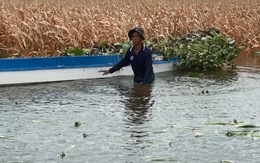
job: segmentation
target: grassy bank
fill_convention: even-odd
[[[251,0],[244,2],[241,0],[231,0],[227,1],[221,0],[214,1],[206,0],[196,0],[183,2],[183,0],[168,1],[164,0],[154,1],[153,0],[140,2],[136,0],[131,1],[127,0],[119,1],[101,1],[79,0],[75,1],[69,0],[3,0],[0,4],[0,57],[6,57],[19,56],[24,57],[47,56],[57,56],[69,47],[90,48],[104,40],[111,44],[128,40],[127,35],[127,31],[134,26],[141,26],[145,29],[147,39],[153,41],[166,39],[170,36],[176,38],[194,30],[203,30],[212,27],[216,27],[223,33],[229,37],[235,39],[238,44],[244,47],[243,53],[247,53],[260,50],[260,1],[256,0]]]

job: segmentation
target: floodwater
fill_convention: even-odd
[[[58,162],[65,163],[82,163],[107,162],[112,163],[150,162],[211,163],[227,162],[244,163],[251,163],[260,162],[260,74],[258,69],[236,69],[204,73],[197,77],[189,77],[189,73],[177,71],[157,74],[155,83],[151,85],[134,84],[131,77],[115,77],[107,79],[73,81],[56,83],[0,87],[0,162],[14,163],[18,162],[31,163],[39,162],[54,163]],[[75,128],[75,122],[79,122],[79,126]]]

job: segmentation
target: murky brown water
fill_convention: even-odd
[[[260,70],[254,70],[238,69],[234,71],[221,71],[204,74],[198,78],[187,77],[187,72],[172,72],[157,74],[155,83],[151,85],[144,85],[134,84],[131,77],[116,77],[108,79],[75,81],[67,82],[22,86],[0,87],[0,162],[62,162],[66,163],[97,162],[149,162],[153,161],[164,162],[199,163],[219,162],[223,160],[230,160],[236,162],[260,162],[260,128],[248,128],[250,134],[231,137],[227,136],[227,131],[241,132],[246,129],[236,127],[232,125],[211,125],[210,122],[231,122],[235,120],[250,124],[260,125]],[[74,127],[75,122],[83,123],[78,127]],[[65,157],[61,158],[61,152],[65,152]]]
[[[253,67],[260,68],[260,53],[253,53],[251,54],[241,54],[234,60],[236,64],[238,64],[240,66]]]

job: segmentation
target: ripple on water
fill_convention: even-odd
[[[133,84],[132,77],[117,77],[108,79],[76,81],[23,86],[1,87],[0,96],[2,97],[0,101],[0,148],[0,162],[62,162],[61,152],[65,153],[64,162],[111,162],[143,162],[147,161],[204,162],[218,162],[222,160],[231,160],[235,162],[251,162],[260,161],[259,151],[260,147],[259,139],[249,136],[228,137],[224,134],[227,130],[238,131],[233,125],[209,125],[204,122],[223,122],[228,123],[234,120],[249,122],[259,125],[260,105],[259,97],[260,93],[259,73],[250,71],[238,70],[236,71],[223,71],[204,73],[198,78],[187,77],[187,72],[171,72],[157,74],[154,85],[147,85]],[[74,127],[75,122],[80,122],[82,126]],[[195,137],[196,132],[201,133],[203,137]]]

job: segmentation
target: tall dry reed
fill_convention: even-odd
[[[106,1],[98,0],[94,2],[89,0],[3,0],[0,3],[0,57],[9,57],[17,55],[24,57],[47,56],[56,56],[69,47],[89,48],[102,40],[106,40],[110,43],[121,42],[127,40],[127,31],[134,26],[141,26],[145,29],[147,38],[152,40],[165,39],[169,36],[177,37],[193,30],[204,29],[211,27],[215,27],[225,34],[234,39],[241,45],[245,47],[243,52],[260,51],[260,0],[249,0],[245,2],[241,0],[228,0],[230,1],[218,0],[214,1],[208,0],[197,0],[189,1],[177,0],[173,1],[161,0],[146,0],[141,2],[136,0]]]

